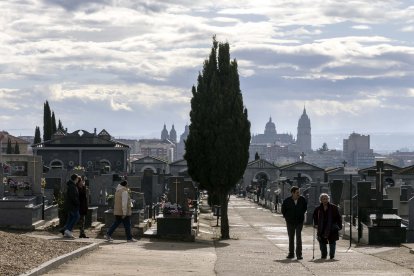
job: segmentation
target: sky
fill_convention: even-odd
[[[0,128],[14,135],[34,135],[35,126],[43,127],[43,104],[47,100],[56,116],[70,132],[81,129],[91,132],[105,129],[115,137],[159,138],[164,123],[169,131],[173,124],[179,137],[189,120],[191,90],[212,46],[212,38],[215,34],[218,41],[230,43],[231,58],[237,59],[244,104],[248,110],[252,134],[263,133],[270,116],[278,133],[297,134],[297,124],[305,106],[311,122],[314,148],[321,146],[325,137],[346,137],[353,132],[365,135],[414,134],[412,118],[414,110],[414,1],[338,0],[289,0],[269,1],[253,0],[221,1],[175,0],[151,1],[129,0],[14,0],[0,2]],[[414,139],[405,139],[413,144],[397,145],[414,148]]]

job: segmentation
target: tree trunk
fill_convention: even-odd
[[[221,239],[228,239],[230,238],[229,231],[228,210],[228,197],[227,193],[222,193],[220,194],[221,214]]]

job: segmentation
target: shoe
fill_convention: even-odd
[[[136,240],[132,238],[133,239],[128,239],[127,242],[137,242],[137,240]]]
[[[107,234],[105,234],[104,237],[107,241],[113,241],[113,239],[111,238],[112,237]]]
[[[64,237],[70,238],[74,239],[75,238],[72,233],[71,231],[67,230],[65,230],[64,233]]]
[[[286,258],[289,259],[290,259],[294,258],[294,254],[288,254]]]
[[[334,256],[330,256],[331,261],[333,258],[334,260]]]
[[[85,233],[81,233],[83,234],[80,234],[79,238],[90,238],[86,236]]]
[[[297,256],[297,260],[302,260],[304,258],[301,256]]]
[[[64,235],[65,229],[63,228],[58,231],[63,235]]]
[[[322,258],[320,259],[326,259],[328,257],[324,255],[320,257]]]

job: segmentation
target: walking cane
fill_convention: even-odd
[[[312,260],[314,260],[314,256],[315,244],[315,225],[313,222],[313,255]]]

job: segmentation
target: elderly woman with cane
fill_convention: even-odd
[[[327,259],[327,244],[329,244],[329,251],[330,259],[334,259],[335,255],[336,245],[336,241],[339,240],[339,230],[342,229],[342,218],[340,214],[337,206],[329,202],[329,195],[323,192],[320,196],[320,206],[316,207],[313,214],[314,227],[317,228],[317,239],[319,243],[321,254],[322,259]]]

